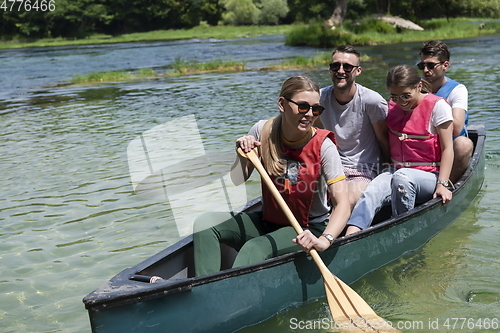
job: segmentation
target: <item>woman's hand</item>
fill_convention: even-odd
[[[435,191],[433,195],[433,198],[440,197],[442,198],[442,203],[445,204],[450,201],[452,200],[452,193],[448,188],[441,184],[437,184],[436,190]]]
[[[250,152],[250,151],[256,147],[260,146],[262,144],[258,141],[257,141],[255,137],[251,135],[246,135],[241,137],[236,140],[236,149],[240,148],[246,153]]]
[[[305,252],[309,253],[310,250],[314,248],[318,251],[324,251],[330,247],[330,241],[324,237],[319,237],[319,238],[312,234],[310,230],[305,230],[295,238],[291,241],[301,246]]]

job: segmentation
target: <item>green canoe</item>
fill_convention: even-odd
[[[93,332],[162,332],[234,332],[244,327],[254,325],[275,315],[288,307],[325,296],[322,278],[311,258],[301,251],[274,258],[258,264],[232,269],[225,269],[215,274],[193,278],[193,257],[192,237],[187,237],[133,267],[124,270],[84,298],[83,302],[88,311]],[[379,217],[380,222],[358,234],[337,239],[330,249],[321,254],[326,266],[343,281],[350,284],[367,274],[411,251],[418,249],[434,236],[453,222],[468,207],[479,191],[484,179],[485,157],[485,126],[477,126],[468,133],[476,146],[470,166],[456,185],[451,202],[443,206],[439,199],[433,199],[397,217],[385,219]],[[224,248],[224,267],[230,267],[235,254],[233,249]],[[259,209],[261,200],[257,199],[246,205],[245,210]]]

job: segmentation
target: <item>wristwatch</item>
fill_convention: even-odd
[[[442,181],[438,180],[437,183],[437,184],[441,184],[445,186],[445,187],[449,187],[449,181]]]
[[[331,234],[322,234],[321,236],[325,237],[330,243],[330,247],[331,246],[335,239]]]

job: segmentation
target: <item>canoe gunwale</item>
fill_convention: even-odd
[[[146,283],[132,280],[131,277],[166,261],[180,251],[185,251],[192,247],[192,235],[183,239],[132,267],[124,270],[112,278],[108,282],[85,297],[83,301],[87,310],[92,311],[97,311],[154,299],[192,290],[194,287],[260,271],[287,263],[306,256],[306,252],[300,251],[269,259],[263,262],[241,267],[228,269],[209,275],[198,277],[191,277],[172,280],[164,280],[153,283]],[[374,225],[358,233],[336,239],[330,248],[326,252],[335,251],[343,245],[377,234],[413,219],[442,204],[440,198],[435,198],[403,214],[388,219]],[[476,139],[474,153],[468,168],[456,184],[456,188],[453,192],[454,196],[464,190],[475,172],[484,153],[485,139],[486,132],[484,126],[478,126],[469,131]],[[260,198],[256,198],[236,211],[244,211],[256,206],[260,203]]]
[[[406,212],[395,217],[390,218],[350,236],[340,238],[333,243],[332,248],[335,245],[340,246],[347,243],[355,241],[359,239],[367,237],[375,233],[378,233],[386,230],[392,227],[403,223],[432,209],[436,206],[441,204],[442,200],[439,198],[434,198]],[[481,126],[476,126],[470,131],[477,133],[477,140],[474,151],[469,166],[464,173],[456,183],[455,188],[452,192],[454,196],[464,190],[465,186],[473,175],[481,158],[481,154],[484,150],[485,140],[485,128]]]

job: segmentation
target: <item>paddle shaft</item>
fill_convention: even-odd
[[[309,253],[320,271],[325,283],[326,294],[333,320],[350,323],[350,328],[357,332],[361,331],[370,332],[401,332],[389,326],[380,330],[370,324],[370,322],[382,323],[385,322],[382,318],[378,317],[368,304],[353,290],[347,285],[331,273],[315,249],[311,249]],[[243,152],[242,148],[238,148],[238,153],[242,156],[250,160],[259,173],[262,179],[284,213],[295,231],[299,234],[303,232],[303,230],[263,166],[254,149],[247,153]],[[357,326],[353,321],[358,318],[363,319],[366,325]],[[347,331],[353,331],[348,328]]]
[[[252,163],[259,173],[262,179],[284,213],[297,234],[304,232],[302,228],[291,211],[288,205],[285,201],[261,163],[259,158],[255,152],[255,149],[245,154],[239,147],[238,150],[239,154],[249,159]],[[311,249],[309,253],[323,274],[325,269],[330,272],[315,249]]]

